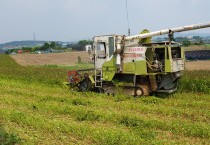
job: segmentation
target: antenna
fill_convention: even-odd
[[[36,40],[36,36],[34,31],[33,36],[35,42]]]
[[[126,1],[126,6],[127,18],[128,31],[128,36],[130,36],[130,29],[129,22],[128,9],[128,5],[127,0]]]

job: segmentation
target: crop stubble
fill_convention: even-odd
[[[25,54],[11,55],[11,56],[15,61],[21,65],[25,66],[30,65],[64,65],[68,66],[75,65],[78,63],[78,56],[80,56],[82,60],[82,62],[90,62],[89,56],[87,52],[83,51],[79,52],[73,52],[61,53],[43,54]],[[186,70],[210,70],[210,61],[187,61],[186,60],[185,65]]]

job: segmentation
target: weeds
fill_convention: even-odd
[[[96,121],[101,120],[99,119],[103,116],[93,111],[83,111],[81,112],[77,112],[76,119],[79,121]]]
[[[183,78],[180,81],[179,86],[179,90],[182,92],[187,92],[185,91],[189,92],[200,93],[210,94],[210,71],[208,70],[195,70],[193,71],[185,71],[184,74]]]
[[[78,99],[74,99],[72,102],[73,105],[78,105],[87,106],[92,102],[88,101],[85,101],[84,99],[76,98]]]
[[[2,126],[0,126],[0,144],[3,145],[10,145],[17,144],[21,142],[21,139],[16,134],[12,133],[10,134],[6,132]]]

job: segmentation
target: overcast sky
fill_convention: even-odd
[[[128,26],[126,12],[126,0],[0,0],[0,43],[18,40],[33,40],[33,33],[35,32],[37,40],[68,41],[77,41],[83,39],[92,39],[93,35],[116,34],[127,34],[127,28]],[[197,23],[210,21],[210,0],[127,0],[128,4],[129,21],[132,35],[138,34],[142,29],[146,28],[152,31],[168,28],[182,26]],[[200,32],[210,33],[210,28],[198,31]]]

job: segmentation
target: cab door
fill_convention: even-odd
[[[104,42],[97,42],[95,46],[95,51],[96,51],[95,55],[96,53],[95,58],[95,65],[96,69],[99,69],[103,67],[101,66],[105,63],[106,59],[106,55],[107,57],[106,52],[107,54],[106,50],[107,52],[106,47],[106,43]]]

